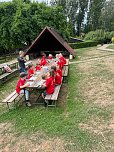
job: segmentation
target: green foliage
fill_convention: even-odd
[[[101,26],[100,27],[105,30],[108,31],[113,31],[114,29],[114,0],[109,0],[111,1],[106,1],[106,2],[102,10],[101,11],[100,20],[99,18],[99,23]]]
[[[3,48],[7,49],[11,49],[18,48],[23,46],[23,44],[27,44],[30,45],[31,43],[41,31],[45,26],[49,26],[54,28],[58,30],[61,35],[66,39],[68,39],[69,35],[69,27],[66,21],[66,20],[65,16],[61,7],[57,7],[47,6],[46,4],[42,3],[41,4],[37,3],[32,3],[29,1],[25,1],[21,0],[17,1],[18,0],[13,0],[13,2],[8,2],[0,3],[0,23],[1,21],[0,28],[0,46]]]
[[[87,27],[86,32],[90,31],[94,30],[93,31],[101,27],[100,23],[99,25],[99,20],[101,13],[102,8],[103,8],[106,1],[107,0],[90,0],[88,13],[87,18],[87,25],[86,29]]]
[[[110,32],[111,39],[113,36],[114,38],[114,31]]]
[[[70,43],[70,46],[74,49],[83,48],[90,47],[97,46],[98,43],[95,41],[89,41],[85,42],[75,43]]]
[[[76,33],[79,37],[80,33],[81,35],[83,23],[85,15],[86,10],[87,12],[88,4],[88,0],[66,0],[68,1],[64,0],[51,0],[51,4],[53,5],[62,6],[62,7],[64,11],[64,15],[65,13],[66,18],[68,18],[72,25],[72,29],[74,36]]]
[[[95,30],[97,31],[92,31],[87,34],[86,33],[85,40],[90,40],[97,41],[99,43],[105,43],[110,42],[113,34],[113,32],[106,32],[103,30]]]
[[[13,35],[11,29],[11,25],[12,27],[11,23],[13,22],[13,18],[15,14],[16,10],[16,5],[12,3],[1,3],[0,6],[0,24],[1,22],[0,27],[0,46],[6,49],[9,49],[7,48],[11,49],[13,46],[12,37]]]

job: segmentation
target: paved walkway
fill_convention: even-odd
[[[104,44],[103,46],[99,46],[97,49],[97,50],[101,50],[106,51],[114,52],[114,50],[112,49],[110,49],[106,48],[110,45],[112,44]]]

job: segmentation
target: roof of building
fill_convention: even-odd
[[[25,54],[26,55],[34,52],[35,53],[37,51],[45,51],[43,52],[48,51],[67,51],[74,56],[75,56],[75,55],[74,51],[64,39],[52,28],[48,27],[45,27],[39,35],[33,42],[26,51]]]

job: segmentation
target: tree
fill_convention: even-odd
[[[113,31],[114,29],[114,0],[109,0],[111,1],[106,1],[106,2],[103,8],[102,8],[100,17],[99,22],[101,26],[101,28],[107,31]]]
[[[17,0],[13,0],[15,1],[7,3],[9,2],[2,3],[2,5],[0,5],[0,23],[1,21],[0,28],[0,33],[1,47],[2,47],[6,49],[10,49],[19,48],[23,46],[23,44],[28,44],[29,46],[32,42],[45,26],[49,26],[59,30],[59,33],[66,39],[68,38],[69,34],[69,29],[67,25],[66,19],[61,7],[55,7],[47,6],[46,4],[42,3],[41,4],[37,3],[30,3],[26,2],[26,3],[21,0],[19,0],[17,3]]]
[[[107,0],[90,0],[89,5],[89,10],[87,15],[88,17],[87,16],[87,21],[86,32],[98,29],[99,28],[100,28],[99,20],[101,13],[102,8],[103,8],[106,1]]]
[[[0,27],[0,39],[1,47],[5,48],[6,49],[11,49],[13,48],[12,37],[12,33],[11,28],[13,20],[14,14],[15,16],[16,9],[16,5],[12,3],[1,3],[0,8],[0,24],[1,22]]]
[[[84,22],[85,14],[87,10],[88,4],[88,0],[55,0],[53,1],[53,0],[51,1],[52,5],[55,5],[62,6],[64,13],[66,17],[67,18],[71,21],[72,25],[73,33],[78,35],[79,36],[81,32],[83,23]]]

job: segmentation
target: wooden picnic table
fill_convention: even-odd
[[[31,91],[29,92],[35,92],[33,91],[37,90],[37,95],[39,92],[41,96],[41,94],[44,90],[46,88],[42,87],[42,85],[44,81],[43,79],[42,81],[42,75],[47,74],[48,74],[48,73],[50,70],[52,65],[56,65],[56,60],[48,60],[48,65],[47,66],[43,66],[43,68],[39,71],[34,74],[27,82],[28,83],[31,85],[25,88]],[[65,66],[63,66],[67,68],[66,69],[68,68],[69,60],[68,58],[67,61],[67,62]],[[63,74],[65,74],[65,70],[66,71],[65,69]],[[48,69],[48,70],[45,69],[49,68]],[[39,95],[38,98],[39,100]]]
[[[42,86],[45,80],[42,79],[42,77],[44,74],[48,74],[48,73],[50,70],[52,65],[55,65],[55,63],[49,62],[50,63],[46,66],[43,66],[41,70],[36,72],[27,82],[27,83],[31,84],[27,87],[25,88],[27,89],[31,92],[33,92],[37,91],[38,97],[36,101],[38,101],[39,97],[40,97],[42,92],[44,91],[45,87]]]

